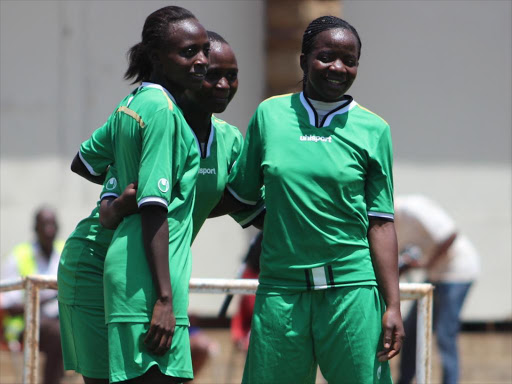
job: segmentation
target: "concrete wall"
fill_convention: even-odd
[[[481,255],[482,275],[471,291],[463,313],[466,320],[512,319],[511,244],[511,126],[512,84],[511,39],[512,2],[506,1],[367,1],[343,1],[343,16],[358,29],[362,42],[362,54],[357,79],[350,91],[359,103],[384,117],[391,124],[395,154],[395,194],[423,193],[435,199],[453,215],[461,230],[471,238]]]

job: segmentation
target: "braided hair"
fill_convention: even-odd
[[[132,84],[148,80],[153,69],[149,54],[151,50],[160,48],[165,45],[169,31],[169,25],[187,19],[196,19],[196,17],[187,9],[176,6],[167,6],[155,11],[148,16],[145,21],[142,33],[142,41],[131,47],[127,54],[128,58],[129,64],[124,76],[126,80],[134,79]]]
[[[333,16],[322,16],[312,21],[308,26],[305,31],[303,35],[302,46],[302,54],[306,55],[310,53],[313,47],[315,41],[315,37],[320,33],[332,29],[340,29],[349,30],[356,38],[358,43],[359,49],[359,53],[358,58],[360,57],[362,44],[359,36],[355,28],[343,19]]]

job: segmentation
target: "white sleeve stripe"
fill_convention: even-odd
[[[156,197],[145,197],[138,202],[138,207],[140,207],[145,204],[150,204],[148,203],[162,205],[166,208],[168,207],[168,203],[167,202],[164,198]]]
[[[266,209],[266,207],[267,206],[263,205],[252,214],[250,216],[239,222],[239,224],[243,227],[252,222],[262,211]]]
[[[252,205],[256,205],[257,201],[254,201],[246,200],[240,197],[231,187],[227,186],[228,191],[233,195],[236,199],[245,204]]]
[[[94,170],[90,164],[84,159],[81,153],[81,151],[79,151],[78,154],[80,159],[87,169],[91,175],[96,176],[100,176],[101,174],[94,171]]]
[[[100,196],[100,200],[103,200],[104,198],[111,197],[115,197],[115,198],[119,197],[119,195],[115,193],[111,192],[106,192],[108,193],[105,193]]]
[[[394,214],[379,212],[372,211],[368,211],[368,216],[375,217],[387,218],[388,219],[394,220]]]

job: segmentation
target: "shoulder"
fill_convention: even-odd
[[[299,93],[289,93],[287,94],[277,95],[268,98],[260,103],[257,110],[264,110],[268,109],[279,108],[287,106],[290,106],[295,99],[299,100]]]
[[[354,103],[356,104],[350,111],[352,115],[358,116],[362,118],[366,122],[372,126],[376,127],[380,127],[383,129],[389,129],[389,124],[382,117],[368,109],[358,103]]]
[[[221,119],[213,115],[211,120],[213,125],[218,133],[222,135],[238,137],[242,135],[240,131],[236,126],[232,125]]]

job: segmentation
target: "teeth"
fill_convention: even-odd
[[[336,84],[341,84],[342,82],[343,81],[331,79],[327,79],[328,82]]]

